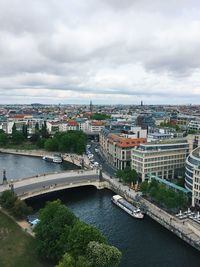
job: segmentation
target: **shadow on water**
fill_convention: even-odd
[[[51,201],[59,198],[68,207],[82,220],[99,228],[107,238],[110,244],[114,245],[122,251],[123,255],[120,267],[132,267],[136,266],[141,267],[158,267],[162,266],[187,267],[195,267],[199,266],[199,252],[191,247],[147,216],[142,220],[137,220],[131,217],[111,202],[112,192],[108,190],[98,190],[93,187],[87,186],[89,187],[76,188],[65,190],[58,192],[31,199],[26,201],[36,210],[44,206],[46,201]]]

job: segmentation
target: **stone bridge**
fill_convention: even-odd
[[[83,170],[69,171],[58,173],[50,174],[46,174],[38,176],[16,180],[9,183],[0,185],[0,193],[13,187],[13,189],[18,196],[22,199],[26,199],[51,192],[75,187],[79,187],[91,185],[99,189],[104,188],[104,182],[100,181],[100,177],[99,170],[89,170],[85,171]]]

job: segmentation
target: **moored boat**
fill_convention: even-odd
[[[51,156],[49,155],[45,155],[47,156],[43,156],[43,160],[44,160],[55,163],[62,163],[62,161],[63,161],[61,156],[59,155],[55,155]]]
[[[144,217],[144,215],[141,211],[139,207],[136,207],[132,204],[127,201],[122,197],[118,195],[114,195],[111,200],[112,200],[112,202],[128,213],[130,215],[135,218],[139,219],[143,219]]]

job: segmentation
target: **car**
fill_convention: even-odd
[[[89,159],[94,157],[94,155],[92,154],[88,154],[88,157]]]
[[[95,147],[95,152],[99,152],[100,151],[96,148]]]
[[[94,162],[94,166],[98,167],[99,165],[99,163],[98,162]]]

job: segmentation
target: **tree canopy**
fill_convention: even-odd
[[[105,243],[106,241],[105,237],[104,237],[98,229],[83,222],[77,221],[75,225],[73,227],[69,235],[69,240],[68,238],[69,246],[69,250],[72,255],[76,256],[80,255],[84,255],[86,252],[86,248],[90,241],[96,241],[101,243]]]
[[[57,132],[54,136],[53,138],[50,138],[46,140],[45,145],[45,149],[49,151],[69,152],[80,154],[82,154],[85,150],[85,148],[87,140],[85,133],[81,132],[83,131],[77,131],[71,130],[67,132]]]
[[[85,223],[80,221],[77,217],[58,200],[52,202],[48,202],[44,208],[40,210],[39,217],[40,221],[34,229],[37,242],[37,249],[41,257],[52,261],[55,263],[59,262],[56,267],[99,267],[95,263],[96,251],[93,247],[88,245],[92,242],[90,241],[95,241],[95,249],[100,244],[104,244],[105,246],[100,246],[99,250],[102,252],[107,250],[106,258],[103,262],[108,262],[108,265],[102,265],[102,267],[116,267],[119,262],[121,255],[119,251],[113,247],[107,246],[105,238],[98,229]],[[114,261],[117,265],[111,265]]]
[[[123,170],[118,170],[116,176],[125,183],[136,183],[138,181],[138,177],[137,172],[133,169],[132,169],[129,167],[128,167]]]
[[[165,185],[161,184],[154,180],[150,182],[145,181],[140,185],[140,189],[143,194],[144,195],[151,199],[163,207],[168,209],[171,210],[178,210],[178,209],[187,207],[187,198],[183,193],[166,187]]]
[[[112,117],[110,115],[102,113],[94,113],[91,117],[91,119],[96,120],[104,120],[109,119]]]
[[[106,244],[100,243],[93,241],[92,241],[88,244],[87,249],[87,258],[91,264],[91,267],[118,267],[121,259],[121,253],[116,247],[110,246]]]

